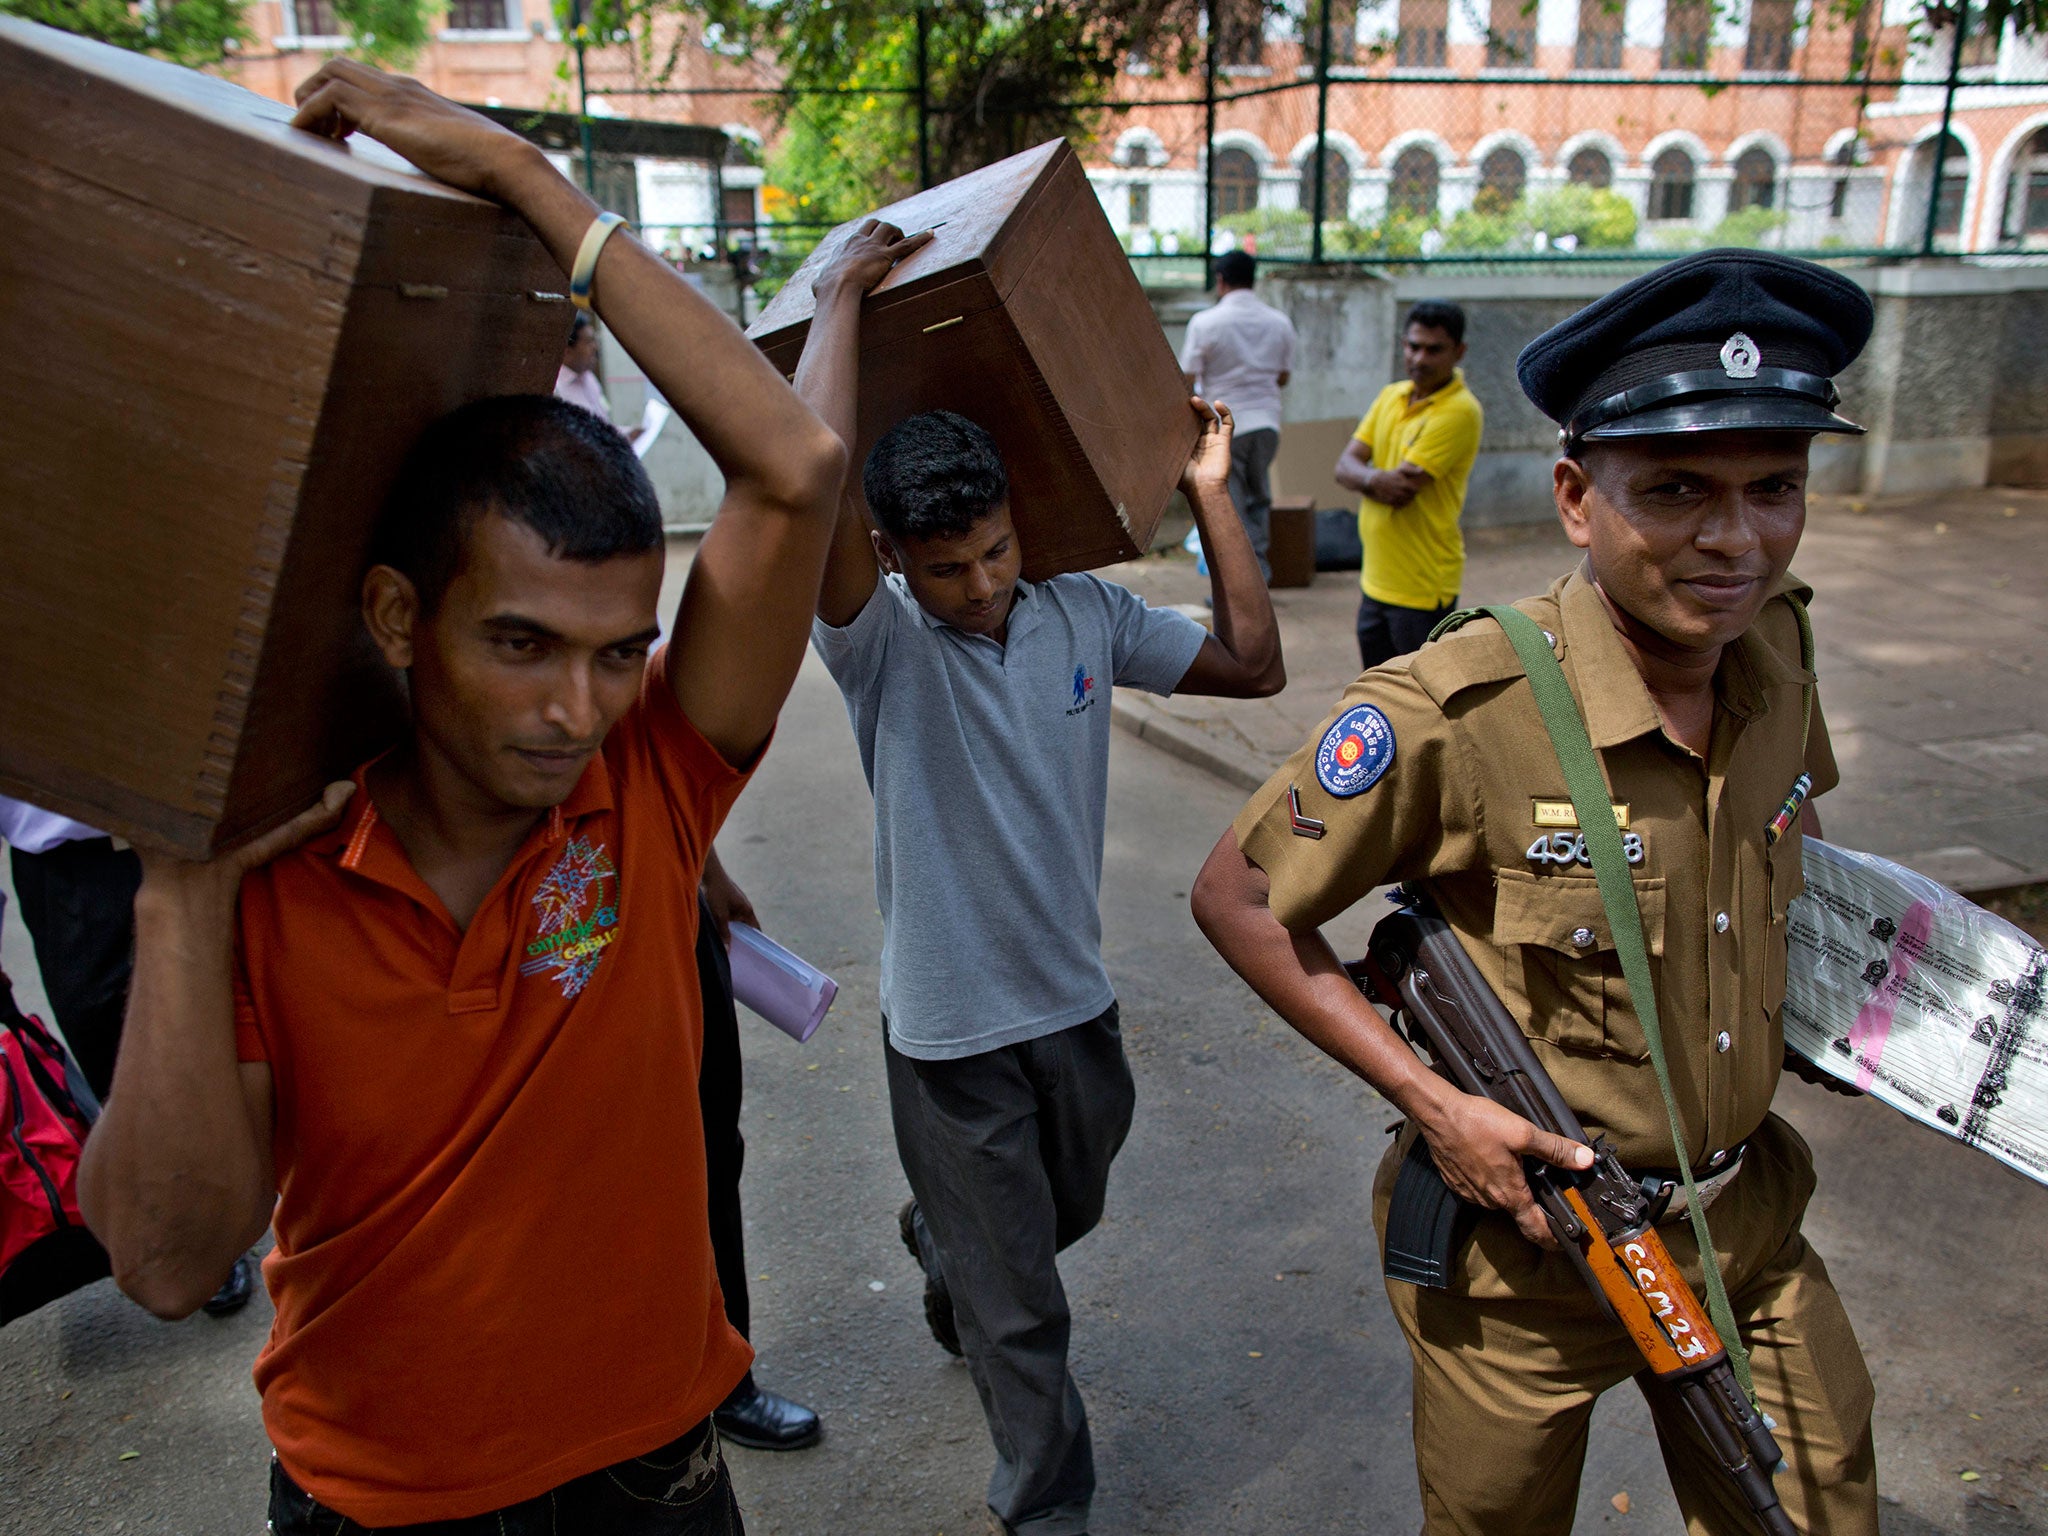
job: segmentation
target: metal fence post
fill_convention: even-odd
[[[915,55],[917,75],[916,93],[918,180],[920,191],[932,187],[929,134],[929,10],[927,4],[919,3],[916,9],[916,40]]]
[[[1329,74],[1332,48],[1333,0],[1318,0],[1320,10],[1319,47],[1317,70],[1317,121],[1313,189],[1313,220],[1311,236],[1311,260],[1319,265],[1324,260],[1324,224],[1327,214],[1326,202],[1327,122],[1329,99]]]
[[[585,65],[586,40],[582,0],[571,0],[572,42],[576,59],[578,99],[577,110],[584,188],[586,194],[596,199],[593,140],[587,103],[587,79]]]
[[[1935,142],[1921,254],[1928,257],[1934,254],[1944,171],[1955,99],[1960,76],[1961,58],[1969,18],[1970,0],[1957,0],[1956,19],[1940,129]],[[1958,247],[1963,244],[1961,220],[1963,210],[1959,210],[1958,231]]]
[[[1204,100],[1205,118],[1203,159],[1204,177],[1203,286],[1205,290],[1213,286],[1214,276],[1215,187],[1216,79],[1218,39],[1218,0],[1206,0],[1207,37],[1205,51]]]

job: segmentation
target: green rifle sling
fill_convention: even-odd
[[[1640,914],[1609,789],[1564,673],[1543,631],[1521,611],[1501,604],[1481,609],[1501,625],[1524,666],[1538,708],[1557,755],[1592,865],[1630,997],[1645,1037],[1665,1107],[1705,1275],[1709,1313],[1744,1392],[1755,1402],[1749,1363],[1734,1318],[1707,1223],[1690,1169],[1691,1156],[1672,1089]]]

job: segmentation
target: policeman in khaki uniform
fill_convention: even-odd
[[[1552,639],[1622,819],[1681,1122],[1763,1408],[1788,1459],[1776,1491],[1801,1532],[1876,1534],[1871,1380],[1826,1268],[1799,1230],[1815,1182],[1807,1146],[1769,1107],[1787,1057],[1778,1017],[1785,990],[1787,904],[1801,890],[1801,800],[1838,782],[1801,639],[1805,589],[1786,573],[1803,527],[1808,448],[1814,433],[1860,431],[1835,415],[1832,379],[1867,341],[1873,312],[1860,288],[1823,268],[1762,252],[1715,251],[1672,263],[1609,294],[1529,345],[1518,363],[1524,391],[1562,427],[1553,489],[1562,524],[1587,559],[1544,594],[1518,604]],[[1347,980],[1317,927],[1390,881],[1424,884],[1591,1134],[1608,1136],[1632,1172],[1678,1178],[1668,1120],[1557,759],[1518,658],[1496,622],[1480,616],[1351,684],[1324,728],[1255,796],[1211,856],[1193,893],[1197,920],[1232,965],[1303,1034],[1365,1078],[1408,1116],[1374,1190],[1381,1234],[1401,1157],[1420,1134],[1452,1190],[1484,1208],[1447,1292],[1388,1283],[1414,1362],[1413,1429],[1428,1533],[1569,1532],[1594,1399],[1640,1370],[1644,1361],[1556,1246],[1520,1172],[1523,1155],[1583,1167],[1590,1154],[1433,1075]],[[1753,1519],[1674,1396],[1645,1383],[1670,1475],[1692,1533],[1754,1533]],[[1674,1208],[1660,1231],[1697,1291],[1703,1283],[1693,1231]]]

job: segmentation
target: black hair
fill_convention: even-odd
[[[1466,318],[1463,309],[1454,302],[1438,300],[1423,300],[1412,306],[1404,323],[1404,334],[1407,327],[1416,325],[1443,330],[1454,344],[1462,343],[1465,334]]]
[[[863,468],[862,487],[871,514],[884,532],[894,539],[961,536],[1009,499],[1007,475],[993,437],[977,423],[950,411],[937,410],[908,417],[884,434],[871,451]]]
[[[1239,248],[1226,253],[1215,261],[1215,274],[1218,281],[1236,288],[1250,288],[1255,284],[1256,262],[1252,254]]]
[[[588,310],[577,308],[573,312],[567,344],[574,345],[585,329],[595,329],[595,319]]]
[[[407,454],[372,541],[371,561],[392,566],[413,581],[424,613],[432,614],[462,565],[468,533],[480,515],[492,511],[533,529],[557,558],[593,563],[659,548],[663,535],[660,507],[651,483],[627,441],[614,427],[586,409],[553,396],[517,395],[486,398],[460,407],[430,425]]]

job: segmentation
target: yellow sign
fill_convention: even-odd
[[[1531,801],[1534,825],[1541,828],[1579,828],[1579,821],[1572,801],[1535,798]],[[1612,803],[1617,826],[1624,831],[1630,827],[1630,811],[1627,803]]]

